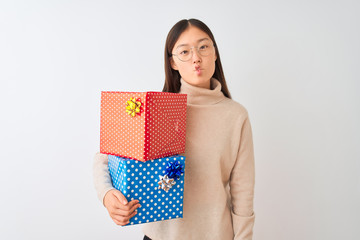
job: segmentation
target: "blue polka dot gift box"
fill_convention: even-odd
[[[114,187],[122,192],[128,201],[139,199],[141,206],[138,210],[138,212],[134,217],[130,219],[129,225],[139,224],[151,222],[160,221],[183,217],[183,201],[184,183],[185,157],[180,155],[175,155],[167,157],[151,160],[144,162],[116,156],[112,155],[108,155],[108,164],[111,178]]]

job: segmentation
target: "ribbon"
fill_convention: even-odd
[[[179,164],[178,160],[173,162],[168,162],[167,165],[165,172],[166,175],[170,178],[175,179],[179,179],[182,173],[184,173],[183,166],[184,165]]]
[[[126,107],[126,112],[133,117],[137,116],[136,115],[136,114],[140,114],[140,112],[141,108],[140,110],[141,105],[140,98],[137,99],[137,100],[134,98],[129,98],[131,99],[126,102],[127,106]]]
[[[159,185],[158,189],[162,189],[166,191],[167,193],[169,189],[172,188],[173,185],[175,185],[175,183],[174,179],[168,177],[168,175],[161,176],[161,175],[159,176],[160,180],[158,183]]]

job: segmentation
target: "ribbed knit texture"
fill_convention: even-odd
[[[251,127],[246,109],[238,103],[225,97],[221,91],[221,84],[215,79],[211,80],[212,89],[206,89],[193,86],[181,79],[181,88],[180,93],[188,93],[186,141],[186,150],[182,155],[186,156],[184,195],[183,218],[144,224],[143,229],[145,234],[154,240],[181,240],[185,239],[228,240],[251,240],[254,221],[253,203],[254,191],[254,159]],[[94,156],[94,183],[101,201],[108,190],[112,189],[111,182],[107,168],[107,156],[99,153]]]

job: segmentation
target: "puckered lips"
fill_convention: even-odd
[[[200,75],[203,70],[199,65],[195,65],[195,66],[194,70],[197,75]]]

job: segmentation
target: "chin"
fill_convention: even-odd
[[[210,86],[210,81],[211,77],[206,76],[202,75],[198,76],[198,75],[194,76],[191,76],[187,78],[184,78],[185,81],[191,85],[196,86],[202,87],[206,87]],[[191,80],[186,80],[189,79]]]

